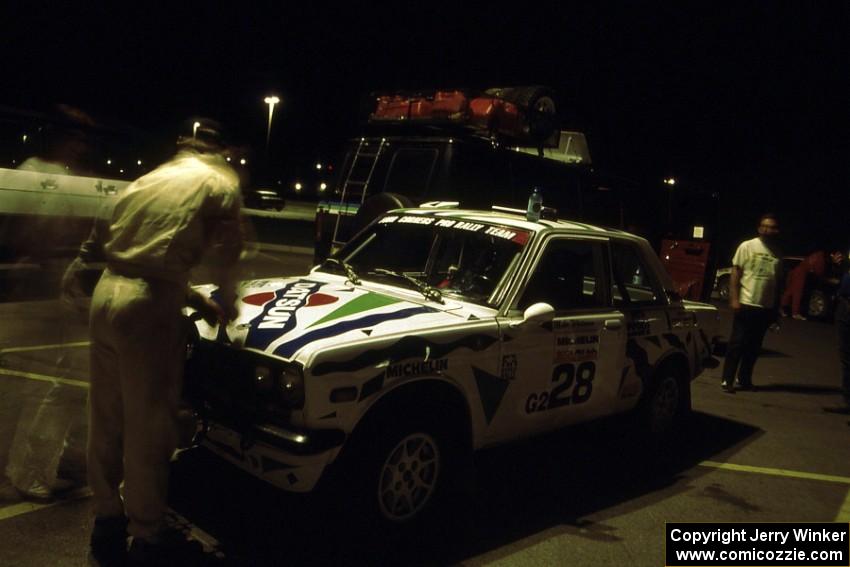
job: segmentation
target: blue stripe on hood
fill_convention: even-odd
[[[308,332],[293,340],[282,344],[275,348],[274,354],[287,358],[291,356],[300,349],[311,342],[340,335],[352,330],[370,327],[387,321],[404,319],[415,315],[439,311],[428,306],[419,306],[392,312],[369,315],[358,319],[340,322],[338,324]]]

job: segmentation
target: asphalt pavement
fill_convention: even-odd
[[[707,371],[693,383],[694,416],[685,428],[663,449],[645,444],[630,428],[628,420],[617,419],[589,424],[478,454],[473,482],[443,516],[414,530],[391,533],[372,531],[357,513],[356,501],[344,494],[296,495],[281,493],[198,450],[185,452],[173,466],[170,503],[172,521],[183,525],[210,550],[234,565],[412,564],[443,565],[663,565],[665,522],[850,522],[850,424],[847,416],[823,413],[822,406],[838,403],[838,365],[834,328],[826,323],[784,320],[780,331],[769,333],[753,379],[759,390],[726,395],[720,388],[720,368]],[[52,389],[69,424],[83,414],[88,368],[85,323],[52,300],[0,303],[0,470],[4,470],[45,395]],[[48,503],[23,500],[7,481],[0,480],[0,566],[86,565],[87,542],[91,521],[87,488],[82,487]],[[260,251],[244,267],[245,278],[302,272],[309,264],[309,255]],[[729,311],[722,308],[723,325],[729,329]]]

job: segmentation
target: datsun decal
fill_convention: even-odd
[[[324,283],[307,280],[299,280],[283,287],[272,293],[266,292],[247,297],[242,300],[249,303],[266,300],[261,313],[251,321],[244,346],[265,350],[272,341],[296,327],[296,313],[298,309],[308,304],[309,299]],[[318,298],[319,303],[326,302],[334,296]]]

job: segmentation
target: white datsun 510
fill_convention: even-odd
[[[716,307],[677,299],[656,255],[644,239],[622,232],[567,221],[530,221],[512,212],[461,210],[437,207],[393,211],[377,219],[336,254],[305,276],[242,282],[239,292],[240,317],[223,329],[197,321],[198,336],[189,347],[185,390],[203,425],[202,443],[216,454],[282,489],[310,492],[329,471],[345,469],[344,479],[355,479],[377,517],[394,523],[419,517],[445,489],[458,466],[472,451],[631,409],[644,419],[648,434],[661,436],[690,410],[690,383],[711,360],[717,321]]]

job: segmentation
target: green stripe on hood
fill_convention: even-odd
[[[325,323],[332,320],[344,317],[365,311],[382,307],[388,305],[401,302],[401,300],[368,291],[367,293],[352,300],[341,306],[312,324],[308,328]]]

